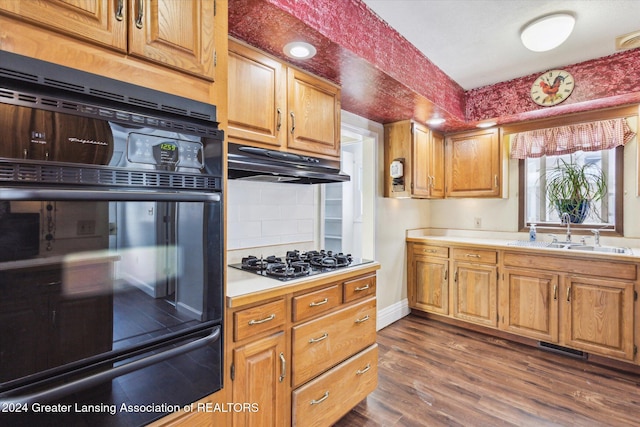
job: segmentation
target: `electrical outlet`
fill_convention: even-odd
[[[474,219],[474,224],[475,228],[481,228],[481,222],[482,222],[481,218],[477,217],[475,218]]]

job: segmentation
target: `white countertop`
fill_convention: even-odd
[[[418,241],[423,239],[432,243],[441,242],[446,243],[498,247],[502,249],[525,250],[558,254],[580,256],[588,255],[598,257],[611,257],[635,261],[640,260],[640,239],[612,237],[601,237],[601,246],[623,247],[629,250],[623,254],[562,249],[520,246],[513,244],[517,242],[529,242],[528,233],[488,231],[431,229],[424,229],[417,229],[407,230],[406,235],[407,240]],[[563,240],[564,235],[557,233],[558,239]],[[551,242],[547,237],[538,240]],[[574,241],[579,242],[579,238],[574,235]],[[586,244],[593,243],[593,237]]]
[[[377,266],[378,268],[380,264],[375,261],[367,261],[366,263],[355,266],[336,269],[335,271],[324,274],[308,276],[285,281],[281,281],[273,278],[266,277],[250,272],[241,270],[231,267],[227,267],[226,272],[226,279],[227,285],[226,294],[227,298],[233,298],[254,293],[275,290],[282,287],[283,292],[289,288],[293,288],[306,283],[312,283],[321,278],[324,279],[342,274],[355,272]]]

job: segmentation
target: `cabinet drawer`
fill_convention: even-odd
[[[452,251],[452,257],[454,260],[470,262],[487,263],[493,264],[497,263],[497,252],[493,250],[488,250],[465,248],[454,248]]]
[[[337,285],[326,288],[294,297],[292,302],[293,308],[292,314],[294,322],[306,319],[334,308],[340,305],[340,287]]]
[[[449,248],[443,247],[417,244],[413,246],[413,254],[416,255],[435,256],[433,257],[449,258]]]
[[[282,326],[285,322],[285,301],[282,299],[255,307],[239,311],[234,314],[234,340],[237,341],[250,337],[262,332]]]
[[[343,300],[345,303],[376,294],[376,275],[372,275],[363,277],[344,282],[343,289]]]
[[[297,386],[339,363],[368,346],[375,343],[376,335],[376,301],[374,297],[292,328],[293,352],[292,350],[293,386]]]
[[[365,350],[325,373],[313,381],[296,390],[292,394],[292,417],[294,426],[328,426],[334,423],[354,407],[377,387],[377,363],[378,353],[376,344]]]

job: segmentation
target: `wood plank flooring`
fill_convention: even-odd
[[[384,426],[474,426],[589,426],[640,426],[640,375],[601,366],[579,359],[546,351],[416,316],[410,315],[378,332],[379,356],[379,384],[376,390],[333,427]]]

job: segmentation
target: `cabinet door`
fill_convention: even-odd
[[[228,121],[229,139],[235,142],[252,143],[266,144],[278,147],[284,147],[286,143],[286,69],[281,63],[245,46],[230,40],[229,45],[229,53],[228,94],[229,98]]]
[[[453,304],[453,311],[452,315],[456,318],[467,321],[487,326],[497,327],[497,267],[490,265],[485,265],[455,262],[454,267]]]
[[[119,3],[112,0],[30,0],[26,1],[12,0],[0,0],[0,11],[19,16],[23,19],[76,38],[87,39],[125,52],[127,47],[126,10],[126,1],[123,0],[123,8],[118,8]]]
[[[496,197],[500,195],[500,169],[501,157],[499,135],[497,128],[480,132],[475,132],[456,135],[447,138],[446,193],[447,197]]]
[[[210,80],[214,81],[214,0],[145,0],[139,1],[129,1],[129,53]]]
[[[287,75],[288,121],[288,148],[305,152],[335,157],[340,156],[340,92],[338,88],[328,83],[293,68],[288,68]]]
[[[445,315],[449,313],[448,260],[428,257],[417,256],[412,259],[411,270],[409,280],[409,300],[412,308]]]
[[[431,156],[430,147],[430,133],[428,129],[412,123],[412,138],[413,142],[412,151],[413,170],[412,195],[416,197],[430,197],[430,182],[431,184],[430,165]]]
[[[233,362],[235,369],[235,377],[233,381],[233,402],[258,404],[260,411],[243,411],[234,413],[234,426],[250,427],[254,426],[264,427],[268,426],[279,427],[287,425],[285,421],[288,417],[287,410],[287,376],[285,333],[281,332],[240,347],[233,351]]]
[[[429,168],[431,176],[430,189],[430,198],[444,198],[445,194],[445,143],[444,136],[435,132],[431,132]]]
[[[553,343],[558,343],[558,309],[559,287],[558,275],[527,270],[505,269],[500,291],[500,328],[517,334]]]
[[[564,294],[564,343],[571,347],[606,356],[610,356],[628,360],[632,360],[634,356],[634,340],[633,336],[634,314],[634,284],[630,282],[598,279],[575,276],[571,276],[566,279]]]

